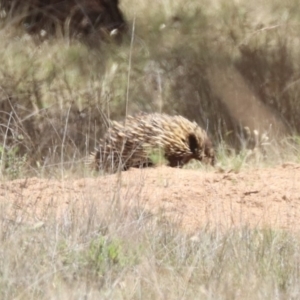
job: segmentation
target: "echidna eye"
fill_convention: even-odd
[[[191,151],[191,152],[195,154],[198,147],[197,139],[196,138],[194,134],[190,134],[188,137],[189,147]]]

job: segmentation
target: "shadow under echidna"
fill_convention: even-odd
[[[136,116],[130,116],[126,118],[123,124],[112,120],[109,128],[103,138],[101,139],[97,150],[90,155],[88,162],[93,168],[107,172],[115,172],[118,170],[126,170],[132,167],[146,167],[155,165],[155,160],[153,157],[153,153],[161,152],[171,167],[181,167],[193,159],[209,164],[214,165],[215,161],[215,156],[212,144],[205,131],[197,123],[192,122],[181,116],[171,116],[164,114],[153,113],[155,114],[140,114]]]

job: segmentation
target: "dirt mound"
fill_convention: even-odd
[[[167,216],[170,220],[178,222],[185,229],[193,231],[204,226],[223,228],[248,225],[255,227],[269,226],[287,229],[300,229],[300,165],[289,163],[275,168],[258,169],[233,173],[219,173],[215,171],[206,171],[186,170],[163,167],[139,170],[134,168],[119,175],[100,176],[96,178],[87,178],[75,180],[53,180],[32,178],[0,183],[0,203],[9,203],[9,217],[23,221],[27,219],[42,220],[50,210],[58,216],[71,209],[82,208],[91,201],[97,208],[106,207],[117,197],[124,207],[141,207],[152,213],[160,212]]]

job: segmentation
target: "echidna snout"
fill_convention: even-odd
[[[214,166],[216,162],[215,153],[211,140],[207,138],[204,143],[204,147],[205,161],[206,163],[211,165]]]

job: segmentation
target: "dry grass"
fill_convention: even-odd
[[[179,113],[207,128],[217,146],[221,141],[238,153],[247,146],[253,150],[253,140],[250,144],[244,128],[249,128],[251,134],[257,129],[260,135],[267,135],[273,149],[281,148],[282,140],[285,136],[299,134],[298,75],[298,37],[297,6],[293,1],[284,6],[278,1],[248,3],[244,1],[229,3],[225,1],[203,2],[192,1],[188,5],[181,1],[155,1],[150,3],[130,2],[123,0],[121,5],[129,24],[129,32],[122,45],[104,45],[100,48],[89,48],[81,43],[60,37],[36,44],[32,38],[6,24],[0,32],[2,43],[0,50],[0,109],[2,113],[0,133],[3,157],[19,157],[27,172],[38,173],[40,169],[44,171],[58,164],[63,164],[73,172],[81,163],[83,157],[92,150],[107,126],[107,119],[123,119],[125,114],[133,114],[139,111],[153,112],[162,111],[170,114]],[[1,161],[2,174],[13,163]]]
[[[57,220],[55,208],[49,208],[44,211],[44,221],[29,221],[25,211],[16,219],[8,217],[10,202],[1,204],[1,235],[0,260],[1,272],[0,281],[1,299],[119,299],[189,299],[193,298],[218,299],[270,299],[277,298],[290,299],[299,295],[299,234],[270,229],[260,230],[245,228],[233,228],[227,231],[202,229],[192,235],[185,233],[162,216],[150,214],[141,206],[123,208],[119,207],[118,194],[112,190],[112,199],[101,199],[90,194],[83,195],[84,206],[75,210],[69,208]],[[122,199],[125,203],[129,201],[139,203],[138,191],[128,187],[127,199]]]
[[[262,166],[288,160],[299,161],[299,59],[299,6],[297,1],[196,1],[158,1],[122,0],[121,7],[135,35],[127,37],[121,46],[103,45],[101,49],[90,49],[76,41],[66,41],[60,38],[37,44],[29,37],[7,26],[0,30],[0,174],[2,179],[32,176],[64,178],[70,176],[86,176],[82,160],[94,147],[107,125],[107,118],[120,119],[127,113],[161,111],[172,114],[176,112],[196,121],[208,130],[218,147],[219,164],[224,168],[237,170],[251,166]],[[0,299],[242,299],[295,299],[299,297],[299,234],[271,230],[234,229],[224,232],[203,229],[192,237],[184,233],[164,218],[148,214],[141,206],[127,211],[119,208],[115,190],[108,208],[98,207],[98,196],[82,195],[86,206],[82,211],[68,211],[58,221],[54,210],[46,211],[47,221],[26,222],[6,216],[11,203],[0,203]],[[264,145],[262,140],[255,142],[254,129],[269,136],[268,145]],[[258,118],[249,118],[249,111],[264,113]],[[247,136],[245,127],[249,127],[251,136]],[[238,109],[242,102],[244,111]]]
[[[123,119],[125,114],[133,114],[139,111],[153,112],[162,111],[170,114],[179,113],[207,128],[216,145],[225,142],[227,148],[232,148],[237,154],[246,147],[253,150],[253,138],[250,143],[245,128],[249,128],[251,135],[257,129],[261,136],[267,134],[272,150],[280,149],[277,159],[282,160],[282,141],[285,136],[299,134],[298,75],[298,38],[297,5],[292,1],[286,6],[277,1],[248,3],[244,1],[229,3],[225,1],[203,2],[192,1],[188,5],[181,1],[154,1],[150,3],[130,2],[123,0],[121,6],[128,21],[129,31],[122,45],[104,45],[100,48],[89,48],[81,43],[60,37],[36,44],[30,36],[5,24],[0,33],[2,44],[0,51],[0,110],[5,113],[0,116],[1,157],[18,158],[18,163],[1,160],[1,172],[5,173],[13,165],[23,166],[31,174],[47,173],[55,164],[63,165],[72,172],[81,168],[83,159],[94,147],[107,126],[107,119]],[[14,170],[12,177],[17,177]]]

